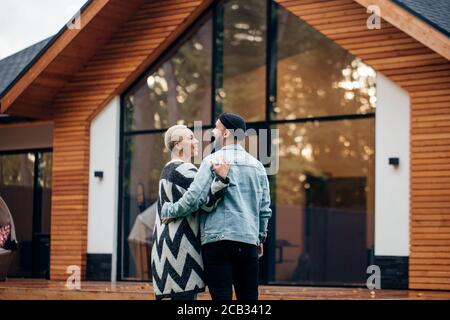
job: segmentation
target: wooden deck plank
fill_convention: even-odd
[[[96,299],[101,300],[105,299],[118,300],[154,300],[152,283],[136,282],[113,282],[82,281],[80,290],[71,290],[66,287],[64,282],[59,281],[37,280],[9,279],[0,283],[0,300],[30,299],[37,300],[46,299],[71,300],[75,299],[84,300]],[[292,286],[260,286],[259,292],[261,300],[374,300],[443,300],[450,300],[450,291],[386,290],[377,290],[372,292],[365,288],[316,287]],[[199,294],[199,300],[210,300],[209,292]]]

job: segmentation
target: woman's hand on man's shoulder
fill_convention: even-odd
[[[230,169],[231,165],[231,162],[229,161],[225,161],[222,159],[220,160],[211,160],[212,169],[214,170],[217,175],[223,178],[226,178]]]

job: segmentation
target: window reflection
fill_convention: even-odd
[[[280,169],[275,179],[276,207],[276,242],[277,250],[276,279],[280,282],[325,283],[360,283],[364,281],[367,259],[367,250],[373,246],[374,188],[374,119],[364,119],[327,122],[319,122],[283,124],[276,127],[280,130]]]
[[[173,56],[165,62],[154,72],[143,79],[129,95],[125,97],[125,130],[163,129],[178,123],[192,126],[194,121],[202,121],[205,126],[211,122],[211,57],[212,21],[208,20],[195,34],[190,40],[183,44]]]
[[[164,132],[155,134],[139,134],[126,136],[124,140],[124,162],[123,185],[123,214],[122,228],[123,232],[122,243],[123,252],[122,263],[122,278],[132,280],[151,280],[150,258],[153,239],[153,231],[156,214],[156,204],[158,197],[159,180],[162,169],[170,159],[170,155],[164,144]],[[203,141],[203,150],[208,150],[207,146],[211,143],[206,139],[211,136],[210,130],[204,130],[196,137],[199,141]]]
[[[14,255],[9,275],[12,276],[32,277],[32,250],[33,228],[32,222],[33,220],[33,204],[34,182],[34,175],[35,153],[24,153],[26,154],[4,155],[0,156],[0,171],[1,175],[0,182],[0,194],[8,206],[14,220],[17,238],[19,242],[18,250]]]
[[[342,114],[363,114],[374,112],[376,99],[375,83],[376,79],[374,70],[346,51],[307,24],[296,16],[280,6],[278,10],[278,55],[277,104],[273,111],[273,119],[291,119]]]
[[[122,207],[124,212],[122,224],[123,235],[122,240],[123,257],[122,258],[122,277],[127,279],[144,280],[150,280],[151,276],[149,264],[150,258],[151,248],[153,241],[152,237],[154,222],[156,214],[156,208],[155,204],[158,198],[159,177],[162,169],[169,158],[168,152],[165,148],[163,134],[149,134],[145,135],[134,135],[125,137],[124,146],[123,198],[123,203]]]
[[[33,186],[35,154],[33,153],[28,153],[26,154],[17,154],[1,156],[0,159],[0,185],[5,186],[26,186],[31,187]]]
[[[223,60],[223,74],[219,75],[223,77],[223,87],[218,89],[218,97],[222,104],[222,111],[238,113],[248,121],[259,121],[265,119],[265,107],[266,37],[266,22],[267,6],[266,1],[256,0],[241,1],[237,0],[226,1],[224,6],[223,31],[223,57],[218,57]]]
[[[0,155],[0,194],[10,210],[14,222],[17,239],[19,244],[12,260],[8,275],[12,277],[19,277],[48,278],[50,262],[50,226],[51,204],[51,172],[52,152],[35,152]],[[38,183],[35,185],[35,178]]]

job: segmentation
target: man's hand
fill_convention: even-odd
[[[219,162],[215,162],[211,161],[212,167],[216,174],[221,177],[225,179],[226,178],[229,171],[231,165],[230,162],[224,162],[223,160]]]
[[[257,249],[258,257],[259,258],[261,258],[262,257],[264,252],[262,251],[264,251],[262,242],[258,247]]]

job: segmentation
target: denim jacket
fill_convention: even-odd
[[[200,219],[201,241],[202,245],[207,243],[225,240],[229,240],[258,245],[266,239],[268,222],[271,216],[269,184],[265,169],[259,161],[248,153],[239,144],[233,144],[224,147],[220,150],[206,157],[202,162],[197,174],[187,192],[175,203],[165,203],[161,211],[161,218],[176,218],[185,216],[197,211],[206,200],[209,190],[215,174],[211,165],[211,161],[220,160],[231,161],[231,166],[228,174],[229,184],[223,199],[212,213],[202,213]]]

